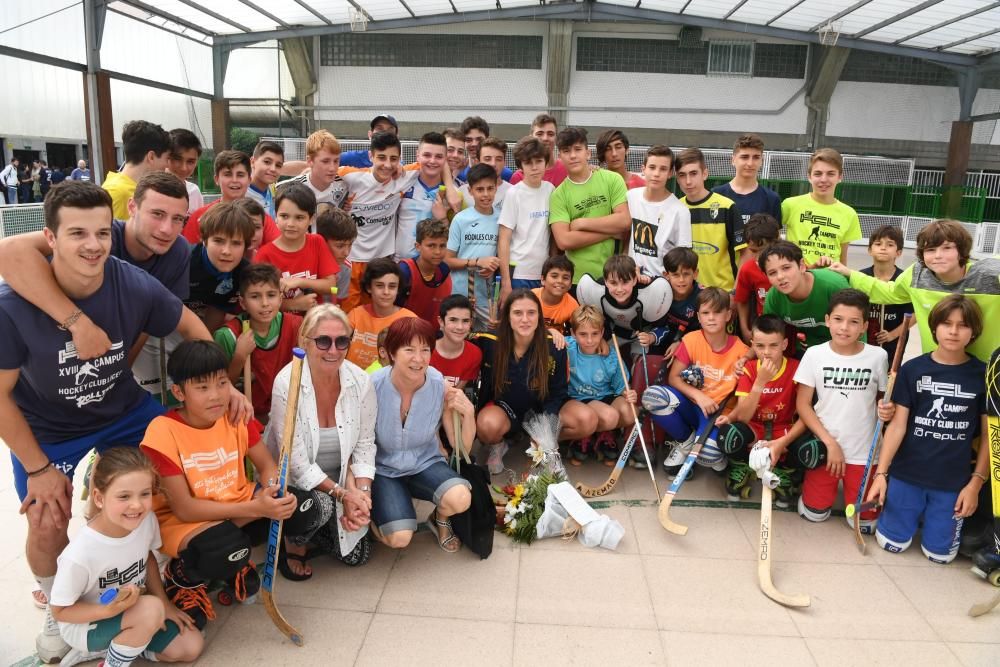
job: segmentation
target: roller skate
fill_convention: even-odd
[[[994,586],[1000,586],[1000,555],[994,545],[990,545],[980,550],[973,555],[973,563],[972,572],[988,581]]]
[[[736,461],[730,461],[725,486],[728,501],[735,502],[748,499],[752,491],[752,483],[756,478],[754,473],[747,463]]]
[[[236,602],[246,605],[255,604],[260,587],[260,576],[251,560],[234,577],[231,581],[223,582],[221,587],[216,594],[216,599],[220,605],[229,606]]]

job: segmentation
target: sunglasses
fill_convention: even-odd
[[[328,351],[333,346],[342,351],[349,348],[351,341],[351,337],[345,335],[334,337],[325,335],[314,337],[306,337],[313,341],[318,349],[322,351]]]

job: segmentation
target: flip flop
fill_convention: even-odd
[[[291,581],[305,581],[309,579],[313,576],[312,572],[305,574],[298,574],[293,571],[288,564],[288,560],[293,560],[305,565],[308,561],[310,557],[310,553],[302,554],[296,554],[288,553],[286,549],[282,549],[278,561],[278,568],[283,577]]]

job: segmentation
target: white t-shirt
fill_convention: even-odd
[[[671,192],[666,199],[660,202],[650,202],[645,197],[645,187],[630,189],[626,195],[631,218],[631,240],[628,246],[628,255],[634,259],[639,268],[645,275],[660,276],[664,272],[663,259],[666,254],[675,247],[692,247],[690,210]]]
[[[885,391],[888,371],[888,359],[886,351],[880,347],[866,345],[857,355],[845,356],[832,351],[829,342],[807,348],[794,376],[795,383],[814,387],[817,399],[814,408],[821,422],[839,444],[848,464],[865,465],[877,421],[877,392]]]
[[[136,529],[123,538],[108,537],[87,526],[82,527],[58,557],[56,574],[49,599],[51,604],[57,606],[69,606],[79,602],[99,604],[100,595],[106,590],[120,588],[128,584],[145,587],[149,552],[162,546],[156,514],[150,510]],[[64,640],[74,648],[85,649],[89,624],[60,623],[59,627]]]
[[[508,181],[501,181],[497,188],[493,205],[495,211],[498,212],[502,211],[503,205],[506,197],[510,190],[513,186]],[[458,188],[462,195],[464,202],[466,208],[474,208],[475,202],[470,192],[468,183],[464,183]]]
[[[312,183],[309,170],[308,170],[299,175],[281,182],[276,187],[276,191],[280,193],[282,189],[292,184],[304,185],[310,189],[316,198],[317,205],[327,204],[336,207],[341,207],[348,193],[348,187],[345,181],[337,175],[327,188],[321,190]]]
[[[513,231],[510,246],[510,260],[515,266],[511,279],[540,280],[542,268],[548,256],[550,232],[548,221],[550,196],[555,187],[547,181],[542,181],[540,187],[534,189],[522,181],[510,188],[505,197],[505,205],[500,213],[499,224]]]
[[[358,235],[352,247],[349,259],[353,261],[368,262],[381,257],[388,257],[394,254],[398,213],[402,194],[415,182],[419,175],[419,171],[404,171],[400,178],[383,183],[377,181],[370,170],[345,172],[342,177],[347,184],[352,199],[350,212],[358,228]]]
[[[426,185],[418,176],[411,186],[402,194],[402,200],[399,207],[398,224],[396,231],[395,252],[397,261],[408,258],[412,258],[418,255],[414,245],[417,224],[421,221],[432,217],[432,208],[438,194],[440,184],[431,186]]]
[[[194,183],[190,181],[185,181],[189,202],[189,206],[188,213],[189,215],[198,209],[204,207],[204,201],[203,196],[198,186]]]

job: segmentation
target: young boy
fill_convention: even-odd
[[[511,188],[511,184],[503,179],[502,175],[505,170],[505,163],[507,148],[507,143],[497,137],[488,137],[481,142],[479,149],[479,157],[475,164],[485,164],[494,168],[497,175],[497,186],[493,205],[498,212],[502,210],[506,195]],[[458,188],[463,197],[466,208],[474,206],[474,199],[470,191],[470,185],[467,181],[468,173],[466,171],[466,182]]]
[[[129,219],[128,202],[132,197],[138,181],[147,173],[166,170],[171,143],[170,135],[159,125],[141,120],[127,122],[122,131],[122,141],[125,163],[120,171],[109,171],[101,186],[111,195],[113,203],[113,215],[115,219],[124,220]]]
[[[437,325],[441,303],[453,291],[449,265],[445,261],[449,236],[449,227],[447,221],[427,219],[418,223],[416,231],[416,248],[419,254],[416,259],[405,259],[399,262],[401,281],[396,303],[408,309],[421,319]]]
[[[800,358],[805,349],[829,341],[831,337],[825,314],[829,313],[828,307],[834,294],[849,286],[845,279],[829,269],[807,269],[801,249],[789,241],[776,241],[762,250],[757,260],[760,268],[766,275],[772,287],[766,294],[763,313],[775,315],[804,334],[804,341],[796,342],[797,348],[793,355]]]
[[[189,215],[204,205],[203,197],[198,185],[189,180],[196,170],[202,151],[201,143],[197,136],[188,129],[178,128],[170,131],[171,147],[167,162],[167,171],[184,181],[188,191],[189,207]]]
[[[348,258],[354,241],[357,237],[358,231],[357,227],[349,213],[339,208],[328,207],[318,213],[316,220],[317,233],[324,239],[331,254],[339,267],[336,284],[337,293],[333,303],[342,303],[347,300],[349,295],[352,271],[351,262]]]
[[[840,153],[831,148],[821,148],[810,156],[808,179],[812,188],[810,193],[786,199],[781,205],[781,219],[786,227],[786,239],[801,246],[806,263],[811,266],[824,257],[846,263],[849,243],[862,237],[858,215],[854,209],[835,198],[835,191],[842,178],[843,161]]]
[[[672,292],[668,281],[661,276],[655,276],[646,284],[640,283],[635,261],[627,255],[614,255],[604,263],[602,280],[595,280],[589,275],[584,275],[578,283],[576,296],[581,305],[593,305],[603,312],[606,319],[606,336],[616,335],[624,355],[630,350],[633,355],[639,355],[642,347],[656,354],[661,353],[667,331],[666,318],[672,299]]]
[[[969,355],[965,348],[983,332],[982,314],[974,302],[960,295],[948,295],[932,309],[928,323],[938,345],[934,351],[910,360],[899,369],[892,396],[895,413],[885,432],[882,451],[867,499],[878,499],[884,506],[876,531],[878,545],[890,552],[901,552],[909,547],[921,522],[921,550],[930,561],[943,564],[951,562],[958,553],[960,533],[964,519],[975,511],[980,490],[988,479],[989,449],[985,442],[980,444],[974,472],[969,476],[969,462],[973,452],[972,444],[977,433],[988,434],[985,404],[985,364]]]
[[[491,135],[489,124],[482,118],[478,116],[470,116],[463,120],[458,131],[464,136],[465,146],[468,155],[469,165],[463,173],[456,173],[456,179],[465,183],[467,179],[467,170],[479,162],[484,161],[480,149]],[[504,166],[498,170],[498,174],[505,182],[509,181],[513,173]]]
[[[591,305],[582,305],[575,310],[571,319],[572,335],[566,338],[567,359],[570,371],[568,395],[569,399],[563,409],[574,414],[581,424],[585,425],[582,438],[570,444],[571,464],[578,465],[585,461],[591,449],[598,455],[604,457],[613,464],[618,455],[612,434],[591,443],[591,436],[631,427],[634,423],[633,413],[629,406],[637,401],[635,392],[628,388],[619,369],[617,354],[614,350],[602,355],[597,351],[604,339],[605,318],[598,307]]]
[[[754,319],[762,314],[766,295],[771,284],[757,262],[758,256],[764,247],[780,239],[780,223],[769,213],[756,213],[749,217],[745,230],[748,257],[741,266],[737,275],[734,299],[739,320],[741,336],[747,342],[751,340],[751,326]]]
[[[244,312],[242,316],[231,320],[214,332],[214,339],[229,359],[228,378],[234,383],[241,379],[247,355],[250,355],[252,377],[251,396],[255,417],[265,425],[269,417],[273,382],[279,371],[291,361],[293,348],[298,345],[298,334],[302,319],[300,314],[281,312],[280,274],[274,266],[269,264],[252,264],[241,272],[239,282],[239,303]],[[249,328],[244,332],[243,325],[249,322]]]
[[[474,331],[484,331],[489,326],[489,301],[493,294],[494,274],[500,266],[497,255],[498,213],[493,206],[497,178],[495,170],[487,164],[478,164],[469,170],[468,183],[475,200],[475,206],[461,211],[456,215],[450,226],[446,261],[452,272],[452,293],[468,296],[474,305]]]
[[[307,171],[275,185],[275,191],[297,184],[306,186],[313,192],[317,201],[317,209],[320,213],[329,207],[336,208],[342,207],[348,193],[347,184],[340,178],[338,171],[340,166],[341,148],[335,136],[326,130],[319,130],[309,135],[305,146]]]
[[[677,443],[663,463],[666,473],[672,478],[676,476],[693,446],[698,433],[706,426],[708,417],[718,409],[722,401],[733,392],[737,384],[736,362],[747,351],[747,347],[735,336],[728,334],[726,330],[730,314],[730,298],[727,292],[717,287],[706,287],[701,290],[697,299],[700,330],[684,335],[675,353],[668,374],[668,386],[652,386],[645,391],[642,399],[643,405],[650,413],[655,424],[666,432]],[[713,428],[698,457],[697,463],[719,472],[726,469],[726,458],[717,444],[717,429]],[[694,366],[700,373],[691,372]]]
[[[937,220],[922,228],[917,237],[916,262],[891,282],[883,282],[837,263],[830,268],[850,278],[850,285],[868,293],[875,303],[895,304],[911,302],[920,332],[923,352],[931,352],[936,346],[928,324],[930,309],[948,294],[959,293],[976,302],[983,314],[984,323],[1000,322],[1000,302],[997,278],[1000,273],[1000,259],[991,258],[975,261],[970,259],[973,239],[960,222],[952,220]],[[1000,327],[988,327],[982,336],[970,343],[968,353],[986,363],[993,350],[1000,346]]]
[[[649,148],[644,159],[643,170],[646,186],[628,190],[627,199],[631,220],[631,238],[628,244],[628,255],[635,260],[642,275],[651,276],[664,276],[663,257],[675,247],[692,247],[691,216],[688,208],[681,203],[674,194],[667,189],[667,184],[673,173],[673,153],[668,146],[656,145]]]
[[[408,189],[404,192],[399,206],[398,221],[395,238],[395,256],[397,261],[418,256],[415,249],[416,231],[418,223],[423,220],[437,217],[433,214],[434,204],[438,199],[440,186],[444,184],[447,144],[445,136],[437,132],[428,132],[421,137],[417,149],[417,165],[419,173]]]
[[[551,236],[549,230],[549,200],[555,186],[543,180],[548,151],[540,141],[533,137],[526,137],[518,141],[513,150],[515,163],[523,177],[522,181],[511,187],[505,198],[506,205],[500,212],[497,255],[500,261],[501,289],[501,301],[515,288],[535,289],[541,286],[542,268],[549,254]]]
[[[472,305],[466,297],[454,294],[445,298],[440,305],[438,321],[442,336],[437,339],[430,360],[430,365],[440,371],[447,381],[457,387],[464,388],[477,379],[482,361],[482,352],[479,347],[469,341],[468,337],[472,327]]]
[[[276,201],[281,236],[272,243],[264,245],[255,255],[255,263],[273,263],[282,273],[281,288],[283,293],[282,310],[304,312],[327,296],[336,285],[339,268],[322,236],[307,233],[316,212],[316,202],[311,190],[303,186],[297,185],[282,189]]]
[[[557,158],[555,153],[558,124],[555,118],[546,112],[535,117],[531,124],[529,134],[539,140],[547,150],[547,160],[543,180],[550,183],[557,188],[567,176],[566,166]],[[523,172],[517,171],[511,176],[510,181],[512,185],[519,183],[524,177]]]
[[[689,148],[680,152],[675,159],[676,182],[684,194],[680,201],[690,209],[692,246],[699,255],[699,271],[703,285],[719,287],[727,291],[733,289],[741,255],[745,247],[744,228],[742,216],[735,203],[727,197],[708,191],[704,184],[709,175],[703,152],[697,148]]]
[[[902,271],[895,263],[902,253],[904,241],[902,231],[896,227],[886,225],[873,232],[869,239],[868,252],[873,261],[873,265],[859,271],[865,275],[872,276],[882,282],[891,282],[901,275]],[[892,305],[873,304],[869,316],[867,330],[868,340],[886,350],[889,359],[893,359],[899,338],[903,332],[902,324],[904,316],[913,312],[912,304],[908,303]]]
[[[680,247],[671,250],[664,256],[664,274],[671,287],[672,300],[666,319],[668,330],[665,341],[666,345],[664,356],[669,363],[680,344],[681,338],[686,334],[700,329],[698,318],[698,297],[702,289],[697,280],[699,256],[690,248]]]
[[[246,197],[250,175],[250,157],[241,151],[225,150],[216,155],[213,166],[215,183],[220,189],[221,197],[191,213],[184,226],[182,234],[192,246],[200,242],[200,217],[211,207],[220,202],[235,201]],[[266,244],[274,241],[281,234],[271,216],[265,212],[262,243]]]
[[[542,310],[542,317],[547,329],[555,329],[563,333],[568,333],[570,317],[579,305],[575,298],[570,293],[574,275],[574,267],[572,263],[565,255],[558,254],[550,257],[543,263],[541,286],[532,290],[539,299]]]
[[[227,315],[236,313],[238,288],[241,273],[249,265],[244,256],[245,249],[251,242],[256,231],[249,217],[235,202],[224,202],[206,212],[200,222],[202,242],[192,247],[189,274],[190,292],[185,304],[201,318],[210,332],[223,325]]]
[[[277,480],[277,467],[266,446],[260,445],[260,428],[256,421],[232,423],[225,415],[230,386],[226,370],[229,362],[221,349],[212,341],[188,341],[178,346],[168,361],[168,373],[173,381],[172,392],[183,407],[152,420],[140,446],[156,467],[161,479],[161,492],[153,500],[163,542],[160,551],[171,558],[164,570],[165,591],[173,603],[191,616],[199,630],[216,616],[206,590],[208,582],[222,580],[238,602],[252,603],[261,583],[250,557],[251,545],[265,541],[270,519],[284,520],[284,535],[303,535],[320,523],[318,503],[303,504],[302,511],[295,511],[300,501],[313,498],[311,494],[289,487],[286,494],[278,498],[279,488],[273,484],[260,489],[247,479],[244,457],[250,457],[259,480]]]
[[[370,303],[352,309],[348,315],[349,321],[354,330],[353,339],[346,359],[364,369],[378,358],[378,350],[377,337],[379,332],[388,327],[395,321],[404,317],[417,317],[412,311],[396,305],[401,276],[399,266],[389,258],[379,258],[368,263],[362,277],[361,288],[370,299]]]
[[[829,300],[825,322],[831,336],[830,340],[808,347],[793,378],[797,384],[796,408],[799,416],[808,431],[790,445],[787,463],[806,471],[798,508],[799,515],[812,522],[821,522],[829,518],[839,483],[843,479],[845,498],[854,499],[864,481],[862,477],[875,430],[880,427],[877,405],[878,395],[886,389],[888,360],[884,350],[861,341],[866,326],[869,303],[864,293],[850,288],[837,291]],[[870,530],[871,522],[877,515],[876,510],[861,514],[862,525]]]
[[[606,169],[620,175],[625,183],[628,190],[644,187],[646,183],[642,175],[627,170],[627,158],[630,145],[628,139],[620,129],[609,129],[598,135],[595,147],[599,164]]]
[[[391,366],[391,359],[385,347],[385,343],[388,335],[388,326],[379,331],[376,339],[377,357],[365,370],[366,374],[371,375],[385,367]]]
[[[251,160],[250,181],[247,191],[247,196],[257,201],[272,218],[276,217],[276,203],[274,197],[274,186],[280,174],[284,161],[284,151],[282,146],[272,141],[261,141],[255,148]]]
[[[736,501],[749,496],[753,474],[747,463],[750,452],[759,441],[771,449],[770,461],[780,462],[789,444],[804,433],[805,427],[795,414],[796,385],[793,379],[799,363],[796,359],[786,357],[784,352],[788,344],[784,323],[774,315],[759,316],[752,325],[751,345],[757,359],[747,363],[738,379],[736,389],[737,404],[730,414],[718,417],[720,448],[729,460],[729,470],[725,488],[730,501]],[[775,472],[779,478],[779,486],[775,488],[777,505],[783,508],[789,507],[794,488],[790,469],[776,467]]]
[[[740,136],[734,144],[731,163],[735,171],[735,177],[727,183],[713,188],[713,191],[734,201],[742,216],[745,226],[753,215],[760,213],[768,214],[777,220],[780,226],[781,218],[781,198],[776,192],[759,184],[758,175],[763,163],[764,143],[759,135],[751,133]]]

